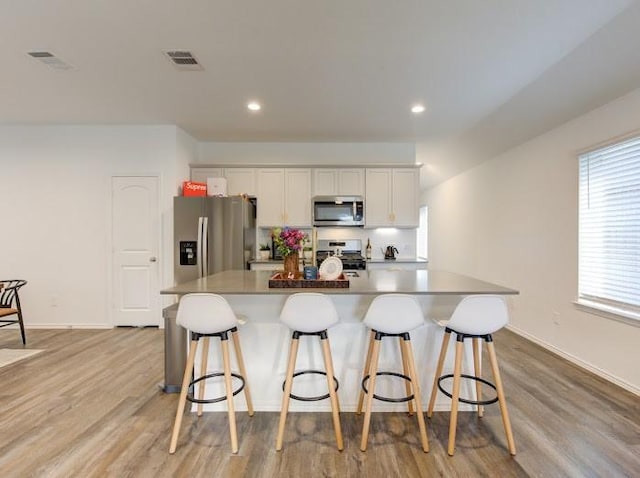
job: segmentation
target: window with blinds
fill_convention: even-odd
[[[579,158],[579,299],[599,305],[605,310],[617,311],[634,318],[640,318],[640,136],[578,156]]]

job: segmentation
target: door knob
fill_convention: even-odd
[[[157,260],[157,258],[153,256],[149,258],[149,262],[156,262]]]

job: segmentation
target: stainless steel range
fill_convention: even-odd
[[[323,260],[331,256],[335,256],[341,259],[344,270],[366,270],[366,261],[362,254],[362,241],[355,239],[353,240],[318,240],[316,251],[316,262],[319,267]]]

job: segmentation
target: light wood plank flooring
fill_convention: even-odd
[[[162,393],[158,385],[163,381],[163,332],[155,329],[116,329],[112,330],[28,330],[28,347],[47,349],[43,353],[0,369],[0,477],[131,477],[182,476],[313,477],[317,476],[366,477],[490,476],[495,477],[593,477],[640,476],[640,398],[569,363],[506,330],[496,334],[496,346],[504,381],[518,454],[512,458],[506,450],[504,434],[497,405],[487,407],[484,418],[479,419],[472,412],[460,413],[455,457],[446,454],[449,413],[439,412],[426,425],[432,451],[426,455],[420,448],[416,419],[401,413],[374,413],[367,453],[359,451],[362,418],[346,412],[341,415],[346,450],[337,452],[329,413],[289,414],[283,452],[274,451],[279,414],[257,412],[253,418],[238,412],[239,455],[231,455],[226,413],[209,413],[197,420],[193,413],[185,417],[176,455],[167,454],[178,395]],[[22,347],[16,330],[0,330],[0,347],[17,348]]]

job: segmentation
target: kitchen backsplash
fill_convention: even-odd
[[[371,242],[372,248],[372,259],[383,259],[384,255],[382,249],[389,245],[395,246],[399,251],[397,258],[412,259],[416,258],[416,231],[413,229],[402,229],[386,228],[370,229],[343,227],[331,228],[323,227],[317,229],[317,239],[332,239],[336,240],[353,239],[358,239],[362,240],[363,254],[368,238]],[[271,243],[270,233],[270,229],[266,229],[258,228],[258,243]],[[311,236],[311,229],[302,229]]]

